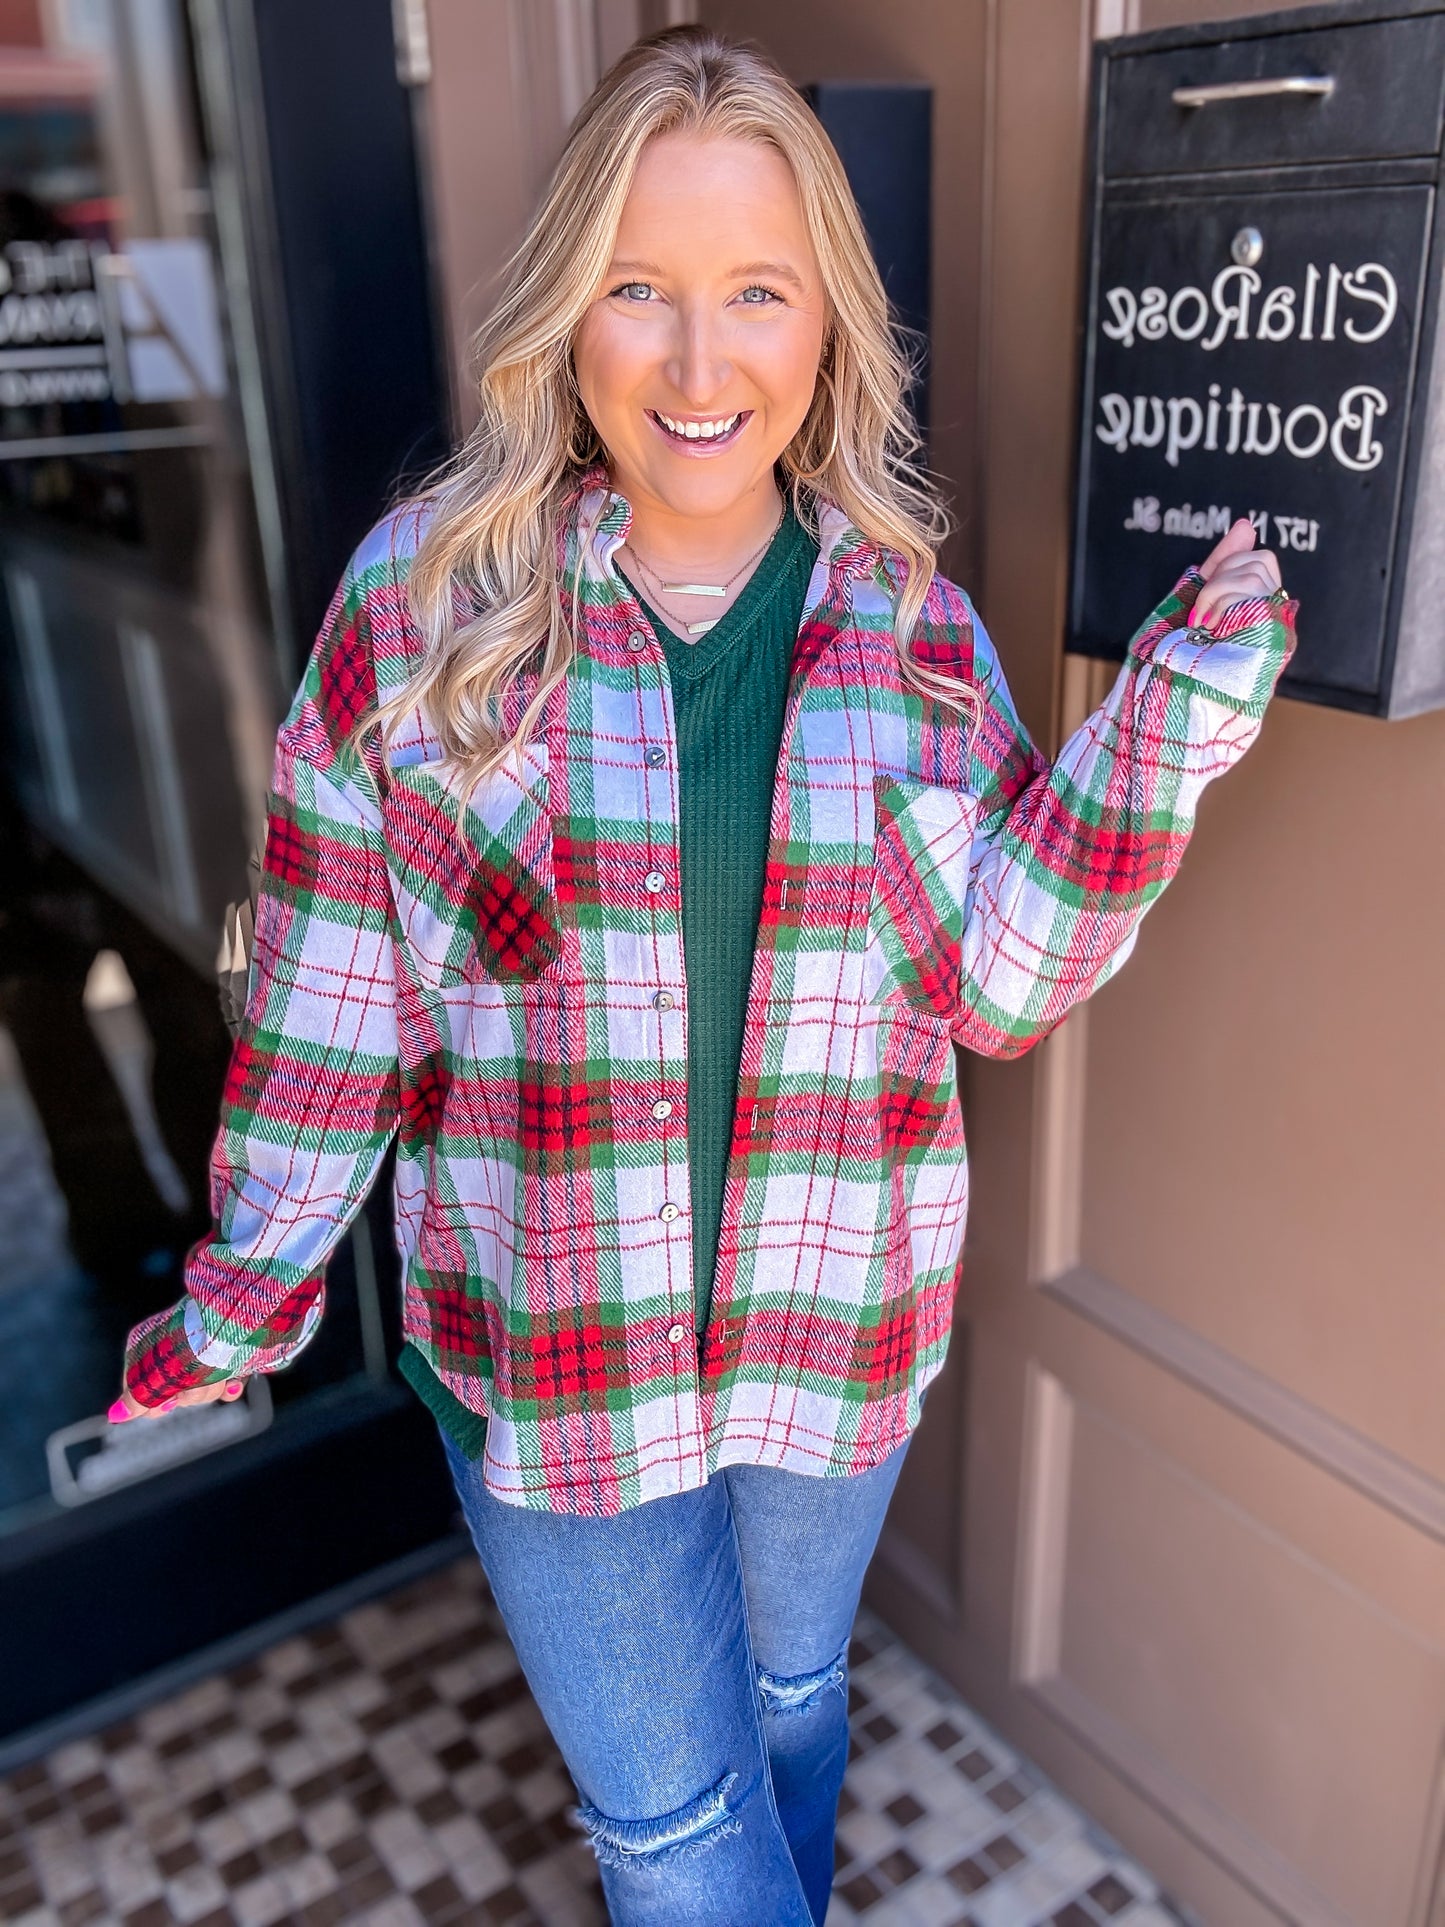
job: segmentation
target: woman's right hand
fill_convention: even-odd
[[[123,1423],[137,1417],[152,1418],[164,1415],[179,1406],[202,1404],[220,1399],[232,1401],[243,1393],[245,1385],[244,1379],[229,1379],[192,1390],[181,1392],[159,1407],[143,1407],[125,1388],[109,1409],[107,1416],[114,1423]]]

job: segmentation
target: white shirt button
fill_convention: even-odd
[[[667,1202],[660,1209],[658,1215],[663,1222],[670,1222],[676,1219],[680,1213],[680,1208],[675,1202]]]
[[[651,1108],[652,1117],[658,1120],[665,1120],[671,1115],[673,1107],[672,1102],[666,1099],[662,1099],[655,1102]]]
[[[668,1341],[674,1345],[681,1344],[686,1336],[686,1328],[680,1324],[676,1324],[669,1328],[667,1335]]]
[[[652,995],[651,1002],[655,1009],[664,1011],[672,1008],[675,1000],[673,994],[665,990],[659,990]]]
[[[628,648],[634,651],[640,651],[646,647],[647,637],[642,631],[635,631],[628,637]]]
[[[645,889],[650,893],[658,893],[663,890],[666,880],[662,871],[654,870],[647,873],[644,879]]]
[[[646,766],[654,768],[662,766],[666,758],[666,751],[661,746],[649,746],[644,753],[644,762]]]

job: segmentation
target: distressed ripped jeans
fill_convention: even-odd
[[[855,1476],[823,1478],[745,1464],[725,1467],[702,1488],[652,1501],[603,1519],[514,1508],[485,1491],[480,1461],[470,1462],[441,1434],[466,1521],[520,1664],[581,1796],[577,1814],[598,1858],[610,1919],[620,1927],[822,1927],[832,1881],[836,1812],[847,1756],[847,1649],[863,1578],[907,1449],[907,1440],[876,1468]]]

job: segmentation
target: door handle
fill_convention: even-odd
[[[1284,76],[1271,78],[1175,88],[1171,96],[1173,103],[1181,107],[1194,108],[1243,99],[1281,96],[1328,97],[1334,90],[1336,83],[1334,76]]]

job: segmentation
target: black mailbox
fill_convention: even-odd
[[[1099,41],[1094,52],[1078,439],[1068,648],[1117,659],[1160,586],[1209,550],[1232,519],[1248,513],[1300,604],[1299,648],[1280,692],[1389,718],[1445,706],[1445,352],[1437,346],[1445,236],[1439,210],[1445,82],[1445,0],[1348,0],[1339,4]]]

